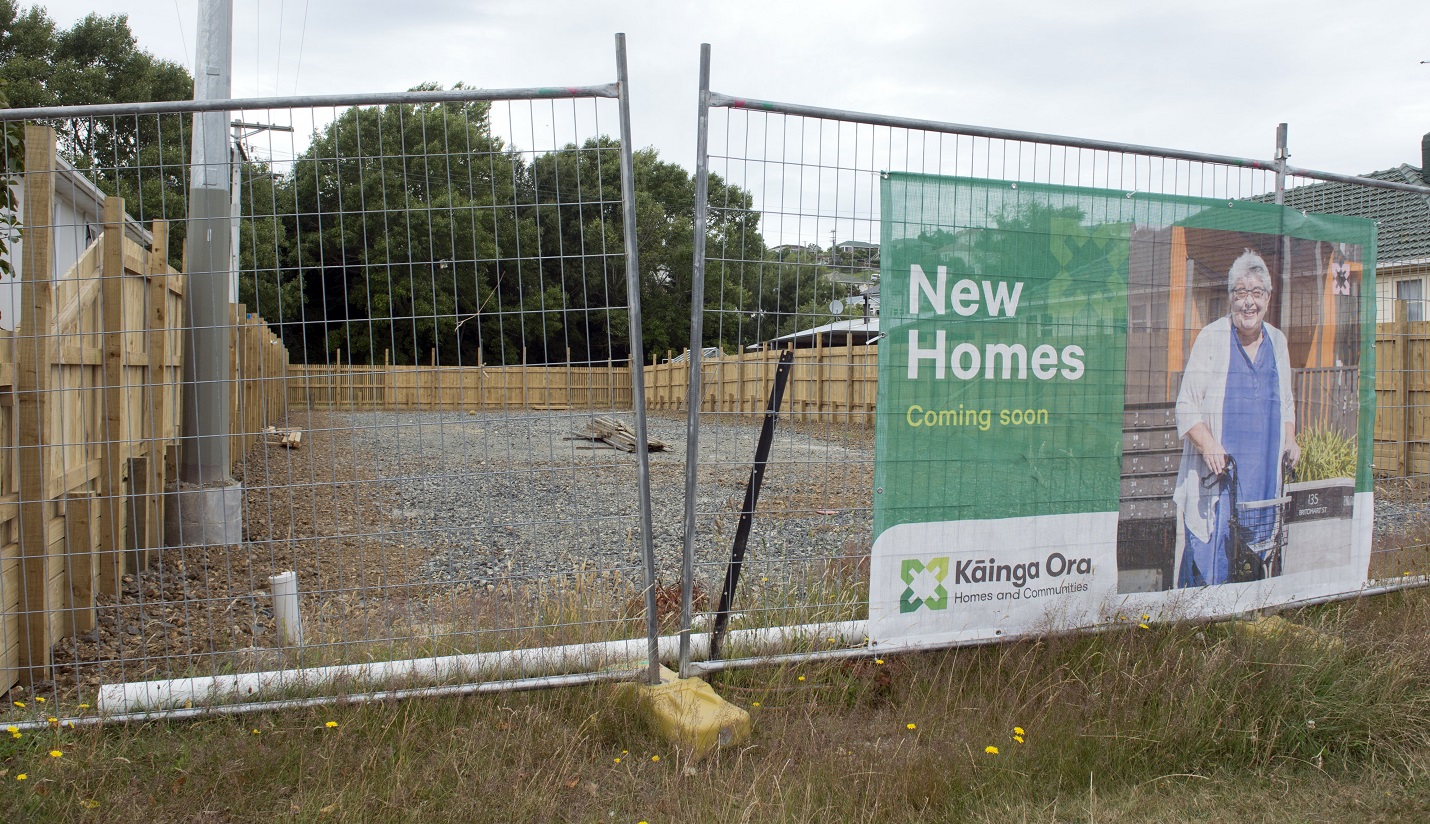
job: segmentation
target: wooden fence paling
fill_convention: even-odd
[[[1411,434],[1412,410],[1410,401],[1411,377],[1409,367],[1411,362],[1410,353],[1410,340],[1407,301],[1399,300],[1395,302],[1395,331],[1397,355],[1396,364],[1399,381],[1397,396],[1398,409],[1388,410],[1400,425],[1398,430],[1403,434],[1399,465],[1399,474],[1408,476],[1411,472],[1412,442]]]
[[[51,646],[56,639],[51,630],[51,615],[62,603],[51,599],[47,584],[50,576],[48,476],[47,425],[49,413],[51,366],[56,357],[54,339],[50,334],[19,334],[16,341],[15,404],[18,411],[17,454],[19,481],[20,556],[19,579],[7,583],[22,590],[17,653],[7,674],[7,681],[18,675],[32,681],[43,680],[51,659]],[[54,286],[51,280],[53,240],[51,227],[55,180],[54,131],[27,124],[25,153],[26,169],[23,225],[27,228],[22,254],[21,302],[26,327],[46,331],[53,321]]]
[[[102,259],[100,297],[105,352],[103,408],[104,416],[104,463],[100,478],[100,522],[101,548],[99,581],[101,591],[112,596],[120,592],[122,576],[127,572],[124,541],[128,510],[123,499],[124,487],[122,480],[127,436],[126,419],[124,307],[124,237],[123,232],[124,204],[121,198],[108,197],[104,206],[105,229],[101,239]]]

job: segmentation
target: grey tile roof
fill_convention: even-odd
[[[1305,211],[1361,217],[1377,222],[1377,260],[1382,266],[1398,262],[1430,258],[1430,196],[1335,182],[1327,182],[1291,188],[1286,191],[1286,205]],[[1403,164],[1397,168],[1375,172],[1362,176],[1375,179],[1423,186],[1430,184],[1422,170]]]

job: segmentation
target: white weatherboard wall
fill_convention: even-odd
[[[102,233],[104,193],[96,185],[61,158],[56,158],[57,173],[51,221],[53,244],[53,277],[60,278],[77,262],[85,250]],[[23,241],[13,237],[6,256],[11,264],[13,275],[0,274],[0,329],[14,331],[23,313],[17,281],[23,276],[21,268]],[[152,236],[138,221],[126,217],[126,237],[146,247],[152,243]],[[17,198],[17,214],[24,214],[24,186],[22,180],[13,185]]]

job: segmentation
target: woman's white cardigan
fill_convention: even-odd
[[[1205,542],[1211,542],[1219,484],[1206,489],[1201,482],[1206,467],[1187,433],[1196,423],[1205,423],[1219,444],[1223,442],[1222,414],[1231,349],[1231,323],[1229,317],[1222,317],[1204,327],[1193,345],[1183,377],[1175,409],[1179,437],[1183,439],[1183,450],[1174,495],[1183,523],[1196,537]],[[1294,423],[1295,413],[1289,356],[1285,334],[1268,324],[1262,324],[1266,339],[1272,345],[1279,377],[1282,425],[1278,427],[1278,456],[1285,451],[1285,424]]]

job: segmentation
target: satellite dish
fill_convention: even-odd
[[[843,313],[845,308],[844,303],[838,299],[834,299],[829,306],[831,314],[838,315]]]

